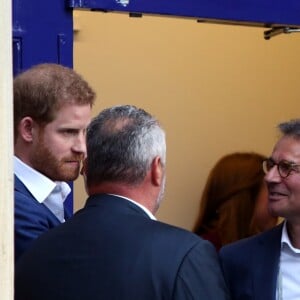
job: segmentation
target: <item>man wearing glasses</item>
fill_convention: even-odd
[[[266,174],[265,179],[268,189],[269,195],[268,199],[270,212],[277,216],[283,217],[285,221],[281,224],[270,230],[253,237],[242,240],[227,246],[221,249],[220,253],[224,274],[232,294],[232,299],[291,300],[300,299],[300,119],[283,123],[278,126],[282,135],[274,147],[271,157],[263,162],[263,169]]]

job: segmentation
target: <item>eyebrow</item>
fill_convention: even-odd
[[[277,162],[271,157],[267,158],[273,162],[273,163],[278,164],[282,162],[292,165],[299,165],[300,163],[299,164],[293,161],[285,159],[282,159]]]
[[[284,162],[290,165],[298,165],[296,162],[288,160],[282,159],[284,160],[279,161],[279,163],[282,162]]]

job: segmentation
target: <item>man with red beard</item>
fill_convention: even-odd
[[[66,181],[72,181],[78,178],[81,162],[86,153],[85,136],[87,127],[91,117],[91,109],[95,99],[95,93],[85,80],[72,69],[56,64],[41,64],[31,68],[17,76],[14,80],[14,143],[15,217],[15,261],[24,252],[39,235],[64,222],[71,214],[64,206],[64,202],[71,190]]]
[[[268,205],[270,212],[274,215],[284,217],[284,222],[277,226],[263,233],[253,237],[245,239],[222,248],[220,254],[225,276],[232,294],[232,299],[280,300],[283,299],[287,300],[300,299],[300,194],[300,119],[288,121],[279,125],[282,135],[275,145],[271,156],[263,162],[263,168],[268,189]]]

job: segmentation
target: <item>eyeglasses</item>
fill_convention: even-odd
[[[264,173],[266,174],[275,166],[277,166],[277,169],[279,174],[281,178],[287,178],[291,173],[293,171],[297,173],[300,173],[299,166],[300,168],[300,165],[284,160],[281,161],[277,163],[271,158],[267,158],[269,159],[264,160],[262,165]]]

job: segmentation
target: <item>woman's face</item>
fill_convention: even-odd
[[[270,213],[268,206],[268,193],[267,186],[265,182],[263,182],[260,189],[257,197],[252,220],[252,224],[260,231],[264,231],[269,229],[273,227],[277,224],[278,220],[278,217],[272,216]]]

